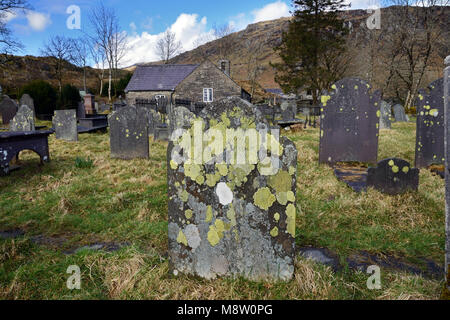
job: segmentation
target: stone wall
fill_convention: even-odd
[[[219,69],[210,61],[206,60],[192,73],[183,81],[179,85],[176,89],[174,97],[181,99],[187,99],[196,102],[203,102],[203,88],[213,88],[213,99],[216,101],[232,96],[241,96],[241,87]]]
[[[170,100],[171,94],[174,92],[170,91],[131,91],[126,94],[126,101],[128,105],[134,105],[137,98],[138,99],[152,99],[157,95],[163,95],[167,96],[168,100]]]

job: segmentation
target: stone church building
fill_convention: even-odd
[[[135,105],[136,99],[151,99],[161,96],[165,96],[169,102],[174,103],[175,99],[188,100],[196,102],[210,103],[231,96],[238,96],[249,101],[251,100],[251,96],[234,81],[230,78],[226,63],[221,62],[221,69],[207,59],[200,64],[173,65],[175,64],[143,66],[138,66],[125,90],[127,103]]]

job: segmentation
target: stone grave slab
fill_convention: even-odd
[[[55,114],[53,118],[53,127],[55,131],[55,135],[56,139],[60,140],[71,141],[78,141],[78,134],[77,125],[76,110],[55,110]]]
[[[283,137],[279,139],[279,129],[271,129],[263,115],[252,105],[236,96],[209,104],[195,120],[189,130],[178,130],[168,148],[169,230],[169,248],[170,270],[174,275],[185,274],[211,279],[223,276],[232,277],[242,277],[253,280],[290,280],[294,274],[295,240],[297,150],[294,143]]]
[[[380,94],[378,91],[372,94],[369,91],[371,86],[363,80],[354,78],[347,78],[337,82],[332,88],[332,92],[321,97],[322,106],[321,113],[321,120],[319,162],[332,165],[338,162],[360,162],[377,164],[379,129],[379,123],[381,114],[380,109]]]
[[[109,118],[110,134],[111,157],[121,159],[128,160],[138,158],[149,159],[149,153],[148,124],[147,115],[144,110],[133,107],[126,107],[112,113]]]
[[[417,111],[416,147],[415,167],[419,168],[425,168],[434,165],[443,165],[445,161],[444,146],[444,110],[443,77],[430,84],[428,92],[424,90],[419,91],[419,95],[416,103]]]
[[[386,159],[380,162],[376,168],[368,168],[367,185],[368,187],[372,187],[381,192],[391,195],[395,195],[402,194],[408,191],[418,191],[419,181],[419,174],[420,170],[411,167],[410,163],[402,159],[394,158]]]
[[[12,119],[13,119],[16,114],[18,110],[18,107],[16,103],[11,99],[7,96],[4,96],[1,102],[0,103],[0,116],[2,117],[2,121],[3,125],[8,125]]]

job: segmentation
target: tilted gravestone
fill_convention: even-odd
[[[332,86],[333,91],[328,95],[324,95],[320,98],[322,103],[321,116],[320,147],[319,162],[333,165],[338,162],[362,162],[376,164],[377,162],[379,134],[379,120],[381,113],[379,108],[380,104],[380,95],[378,91],[373,94],[369,93],[370,86],[363,80],[352,78],[347,78],[338,82]]]
[[[76,114],[76,110],[56,110],[53,119],[53,127],[55,131],[55,135],[56,139],[60,140],[71,141],[78,141],[77,121]]]
[[[390,105],[385,101],[381,101],[380,108],[381,115],[380,118],[380,129],[391,129],[392,125],[391,123],[392,119],[392,112],[391,105]]]
[[[444,99],[445,121],[445,165],[446,191],[446,253],[445,262],[447,278],[447,283],[448,293],[450,296],[450,56],[446,56],[445,63],[446,67],[444,73]]]
[[[443,83],[443,77],[430,84],[430,89],[429,93],[423,90],[419,90],[419,95],[416,103],[417,109],[416,149],[416,153],[415,164],[417,168],[424,168],[434,164],[444,164],[445,160],[444,147],[444,112]]]
[[[2,101],[0,103],[0,114],[2,118],[2,123],[5,125],[9,124],[16,114],[18,110],[18,108],[15,102],[7,96],[4,96]]]
[[[404,193],[408,191],[417,191],[419,184],[419,169],[411,168],[410,163],[404,160],[395,158],[392,158],[381,161],[376,168],[369,168],[367,179],[367,187],[372,187],[381,192],[391,195],[395,195]]]
[[[196,115],[187,109],[188,108],[182,107],[175,107],[171,113],[170,118],[169,129],[170,133],[179,128],[191,127],[190,126],[191,121],[195,116]]]
[[[35,109],[34,102],[33,98],[29,95],[27,94],[23,94],[20,100],[19,104],[20,106],[25,105],[32,109],[34,114],[35,114]]]
[[[290,280],[294,273],[295,243],[297,149],[294,144],[286,138],[279,139],[279,129],[271,130],[263,115],[251,104],[237,97],[231,97],[208,105],[188,130],[176,130],[168,147],[169,230],[169,247],[170,269],[175,275],[180,273],[199,276],[208,279],[224,276],[242,277],[253,280],[270,279]]]
[[[397,122],[408,122],[409,120],[407,116],[406,115],[405,110],[403,106],[399,104],[395,104],[393,108],[395,120]]]
[[[25,105],[24,105],[19,108],[19,109],[17,113],[10,123],[10,131],[14,132],[31,131],[35,131],[35,128],[34,113],[32,109]]]
[[[121,159],[128,160],[138,158],[149,159],[148,121],[146,112],[144,110],[135,108],[136,107],[129,107],[121,108],[117,111],[113,112],[109,117],[110,135],[110,141],[111,157]]]

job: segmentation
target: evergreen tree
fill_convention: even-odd
[[[294,0],[293,5],[295,9],[288,31],[283,33],[282,43],[274,49],[280,56],[283,62],[271,65],[277,70],[275,79],[285,92],[296,93],[302,89],[312,90],[314,103],[317,103],[319,93],[324,89],[328,89],[341,75],[342,68],[340,58],[346,49],[345,41],[348,30],[343,21],[339,16],[339,12],[348,6],[342,0]]]

